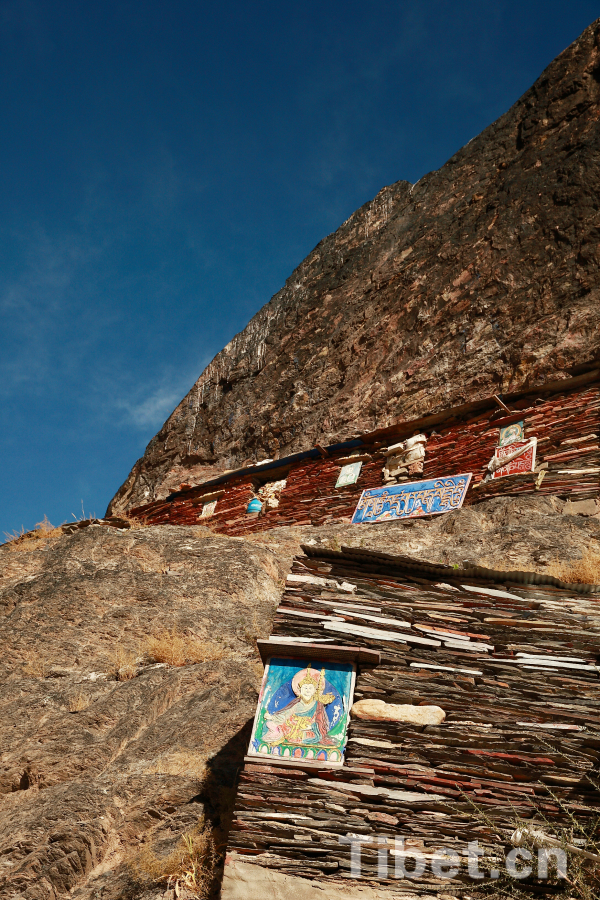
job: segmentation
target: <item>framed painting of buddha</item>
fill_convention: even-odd
[[[349,715],[352,702],[356,672],[355,663],[297,660],[291,658],[270,658],[266,664],[251,738],[248,756],[269,757],[274,761],[296,763],[306,761],[316,765],[339,766],[343,765]]]

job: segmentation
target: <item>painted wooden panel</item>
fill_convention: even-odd
[[[521,441],[523,441],[525,436],[524,431],[524,425],[523,421],[519,421],[500,428],[499,445],[501,447]]]
[[[356,483],[360,474],[362,463],[363,462],[359,461],[358,462],[345,465],[341,468],[336,484],[336,488],[344,486],[351,485]]]
[[[417,482],[389,486],[385,488],[371,489],[363,491],[352,520],[354,524],[373,523],[397,519],[412,518],[447,512],[461,507],[465,497],[472,475],[468,473]]]
[[[495,453],[496,459],[500,460],[510,456],[523,446],[527,448],[523,453],[515,458],[509,459],[506,465],[500,467],[493,472],[494,479],[516,474],[525,473],[534,471],[536,455],[536,442],[534,438],[532,441],[520,441],[496,448]]]
[[[213,500],[203,504],[200,517],[205,518],[211,517],[215,512],[217,500]]]
[[[350,708],[352,704],[356,669],[352,662],[333,662],[316,659],[309,662],[292,658],[270,658],[265,668],[248,754],[252,756],[282,760],[310,760],[330,766],[341,766],[343,762]]]

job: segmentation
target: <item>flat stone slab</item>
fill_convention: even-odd
[[[407,891],[363,886],[348,883],[337,885],[294,875],[289,875],[273,869],[243,861],[237,853],[229,853],[226,859],[220,900],[300,900],[396,900],[400,898],[404,900],[422,900],[423,894],[418,895]]]
[[[381,700],[367,699],[354,702],[351,711],[352,718],[367,719],[379,721],[392,721],[422,725],[439,725],[446,717],[444,710],[437,706],[421,706],[389,704]]]

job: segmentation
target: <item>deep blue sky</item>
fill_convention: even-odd
[[[0,399],[2,414],[0,441],[0,533],[31,527],[46,514],[55,525],[84,511],[100,515],[147,443],[213,356],[281,286],[310,249],[385,185],[403,178],[413,182],[442,163],[517,100],[543,70],[599,13],[597,2],[553,0],[484,3],[465,0],[397,0],[393,2],[202,2],[198,0],[87,3],[73,0],[0,0]]]

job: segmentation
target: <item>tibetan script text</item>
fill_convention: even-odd
[[[444,513],[461,507],[473,474],[469,473],[423,481],[389,486],[385,488],[370,489],[363,491],[352,520],[353,523],[369,523]]]

